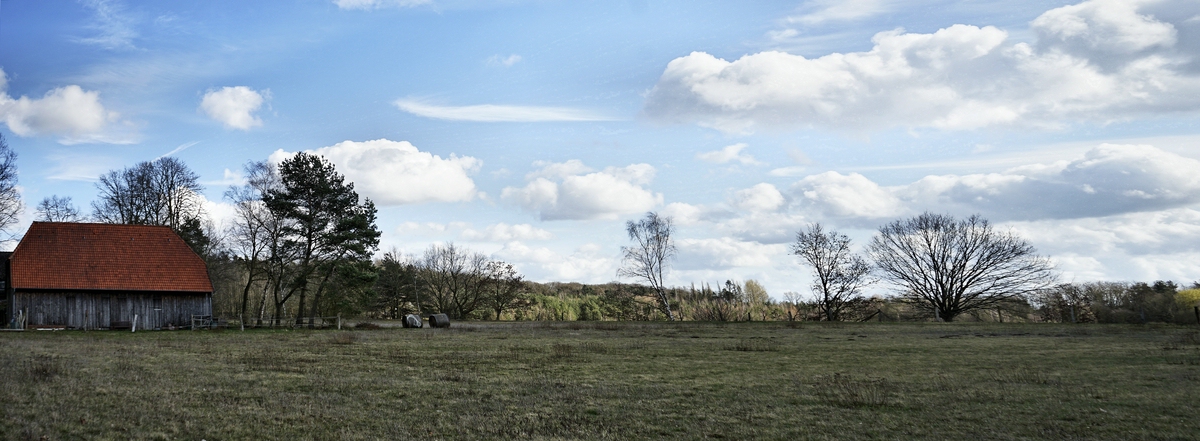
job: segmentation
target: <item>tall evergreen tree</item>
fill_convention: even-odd
[[[320,156],[301,152],[279,164],[280,187],[269,190],[263,197],[263,203],[283,221],[284,244],[295,251],[296,260],[294,264],[298,274],[290,291],[299,293],[298,324],[307,311],[310,321],[316,317],[329,281],[340,266],[356,261],[368,261],[378,246],[381,233],[376,226],[376,206],[368,199],[361,200],[352,183],[347,183],[330,162]],[[306,298],[312,293],[312,306],[307,305]]]

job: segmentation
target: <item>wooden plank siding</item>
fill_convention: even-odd
[[[206,293],[114,292],[34,292],[15,290],[13,310],[26,310],[29,326],[60,326],[72,329],[108,329],[115,322],[132,322],[136,314],[138,329],[162,329],[170,326],[185,327],[190,325],[192,315],[212,315],[211,295]]]

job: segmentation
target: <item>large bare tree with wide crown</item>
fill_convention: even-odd
[[[960,221],[948,215],[925,213],[913,218],[898,220],[883,226],[866,249],[883,278],[900,288],[900,296],[933,313],[942,320],[949,322],[962,313],[991,306],[1010,300],[1027,297],[1053,284],[1055,277],[1051,263],[1047,258],[1037,255],[1033,246],[1013,233],[995,231],[987,220],[975,214]]]

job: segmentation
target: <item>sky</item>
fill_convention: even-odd
[[[678,252],[667,282],[679,285],[758,279],[776,299],[787,291],[808,292],[809,274],[788,251],[797,231],[815,222],[848,235],[859,249],[886,223],[928,211],[962,217],[980,213],[1001,230],[1019,234],[1053,261],[1063,282],[1170,279],[1187,285],[1200,277],[1200,3],[1193,0],[973,0],[708,1],[336,0],[161,2],[121,0],[0,0],[0,131],[18,156],[20,188],[27,208],[18,235],[34,220],[36,203],[52,195],[69,197],[88,214],[99,174],[166,156],[180,158],[201,176],[208,214],[219,227],[233,212],[223,192],[242,181],[243,165],[305,151],[322,154],[378,207],[382,249],[417,255],[432,244],[451,242],[514,264],[531,280],[596,283],[618,280],[625,223],[653,211],[673,218]]]

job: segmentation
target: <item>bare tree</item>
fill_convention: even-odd
[[[282,223],[266,206],[262,198],[268,191],[277,190],[281,183],[279,176],[273,164],[264,161],[247,163],[244,168],[246,173],[246,183],[240,186],[232,186],[225,192],[225,198],[234,204],[235,214],[226,234],[229,239],[230,250],[236,260],[246,272],[246,279],[242,291],[240,314],[243,328],[247,319],[247,312],[251,290],[257,284],[266,284],[261,288],[265,291],[271,279],[270,266],[272,253],[281,250],[276,244],[280,239]]]
[[[947,322],[964,312],[987,307],[1012,299],[1025,298],[1051,285],[1056,280],[1049,260],[1038,255],[1032,246],[1011,232],[996,232],[982,216],[974,215],[959,221],[948,215],[925,213],[913,218],[895,221],[882,227],[867,248],[883,278],[900,288],[900,295]]]
[[[850,251],[850,238],[835,231],[825,231],[819,223],[812,223],[807,229],[797,233],[796,242],[791,246],[792,254],[800,257],[812,269],[813,283],[811,287],[817,298],[817,305],[827,322],[841,320],[841,313],[855,300],[860,297],[860,290],[876,281],[870,276],[871,268],[864,258]]]
[[[20,193],[17,188],[18,174],[16,164],[17,154],[9,148],[2,134],[0,134],[0,231],[6,232],[3,240],[13,240],[13,235],[4,231],[18,222],[20,214],[24,211],[24,205],[21,200]]]
[[[38,205],[36,209],[36,220],[44,222],[79,222],[83,220],[79,210],[72,202],[72,197],[60,197],[56,195],[52,195],[44,198]]]
[[[453,318],[463,318],[478,309],[483,300],[481,285],[482,275],[488,263],[487,257],[450,243],[444,246],[432,245],[426,250],[418,264],[419,268],[419,279],[426,293],[426,299],[436,311],[447,314]]]
[[[677,250],[672,240],[673,224],[671,217],[663,217],[650,211],[641,221],[627,221],[626,228],[629,238],[634,241],[634,246],[622,247],[624,265],[618,272],[618,276],[630,277],[644,281],[655,291],[660,310],[673,322],[676,318],[672,311],[669,298],[664,285],[664,276]]]
[[[115,170],[101,176],[96,184],[101,193],[93,204],[93,218],[100,222],[145,225],[160,225],[170,227],[199,254],[209,247],[211,238],[205,232],[205,216],[202,205],[202,187],[199,183],[199,177],[180,160],[169,156],[152,161],[141,162],[130,168]]]

